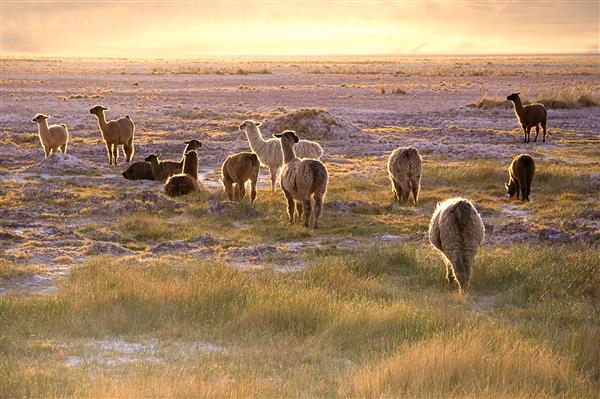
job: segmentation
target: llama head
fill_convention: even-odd
[[[32,118],[32,122],[35,123],[39,123],[50,118],[50,116],[43,114],[38,114],[33,117],[35,118]]]
[[[239,130],[244,130],[244,131],[248,129],[253,129],[253,128],[261,126],[261,124],[260,122],[256,122],[252,120],[246,120],[239,126]]]
[[[145,159],[145,162],[152,162],[153,160],[157,160],[157,162],[160,156],[160,153],[156,153],[158,154],[152,154],[148,155]]]
[[[196,150],[202,148],[203,145],[199,140],[193,139],[185,141],[184,140],[184,144],[186,144],[186,152]]]
[[[292,145],[299,142],[299,138],[298,137],[295,133],[294,131],[289,130],[281,133],[275,133],[273,136],[277,138],[281,139],[282,143],[292,143]]]
[[[507,183],[504,184],[507,192],[507,196],[510,198],[512,198],[516,193],[516,186],[512,180]]]
[[[506,97],[506,100],[509,101],[513,101],[513,102],[518,100],[519,98],[519,92],[515,92],[517,93],[513,93]]]
[[[106,107],[99,105],[97,105],[95,106],[89,110],[90,115],[91,114],[98,115],[102,114],[105,110],[108,110],[108,107]]]

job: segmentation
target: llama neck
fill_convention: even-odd
[[[283,154],[284,163],[287,163],[297,159],[293,148],[293,144],[291,143],[284,143],[282,140],[281,145],[281,146]]]
[[[41,136],[48,133],[49,129],[47,119],[44,119],[44,120],[38,123],[38,132],[40,136]]]
[[[253,152],[257,153],[261,152],[265,144],[265,141],[262,136],[259,129],[258,128],[245,130],[245,132],[251,148]]]
[[[160,168],[159,162],[157,158],[152,158],[150,162],[151,166],[152,173],[155,177],[159,175],[161,171],[161,166]]]
[[[519,117],[522,117],[524,113],[524,108],[520,98],[517,97],[514,101],[513,103],[515,112]]]
[[[191,177],[196,180],[197,180],[198,172],[198,162],[197,157],[191,156],[187,156],[184,160],[183,169],[183,173]]]
[[[98,115],[96,115],[98,119],[98,124],[102,132],[106,132],[107,130],[107,123],[105,117],[104,112],[103,112]]]

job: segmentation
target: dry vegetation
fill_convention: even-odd
[[[505,91],[521,89],[532,100],[547,98],[576,105],[580,95],[598,96],[594,61],[582,56],[572,68],[564,68],[571,58],[527,57],[513,59],[417,58],[408,59],[256,60],[251,63],[183,62],[20,60],[3,63],[0,153],[0,397],[241,397],[596,398],[600,393],[600,202],[600,170],[596,120],[599,108],[552,110],[549,143],[522,147],[511,109],[464,109],[466,103],[488,92],[500,104]],[[243,119],[280,120],[299,125],[325,112],[361,127],[352,138],[343,129],[325,140],[310,132],[324,148],[330,183],[319,232],[288,224],[282,192],[271,195],[267,175],[261,175],[256,203],[226,204],[218,178],[225,155],[248,149],[244,136],[236,129]],[[204,191],[173,200],[163,195],[161,183],[120,179],[121,166],[109,169],[95,121],[86,113],[98,93],[117,115],[131,113],[139,129],[136,139],[137,158],[158,151],[167,159],[180,159],[184,139],[201,139],[200,170]],[[426,241],[428,223],[437,202],[457,194],[474,201],[486,225],[486,241],[477,256],[470,293],[463,297],[445,287],[443,259]],[[29,123],[33,106],[50,110],[73,129],[72,152],[80,161],[80,171],[64,171],[64,164],[37,166],[38,140]],[[419,206],[395,206],[385,167],[387,153],[401,144],[417,146],[424,160]],[[537,169],[530,204],[506,200],[504,186],[511,157],[525,150],[535,157]],[[58,289],[40,290],[42,282]],[[538,73],[537,86],[527,83]]]

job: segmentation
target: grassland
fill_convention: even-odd
[[[179,201],[185,213],[139,214],[118,219],[116,240],[133,249],[148,248],[159,240],[192,240],[203,234],[218,240],[217,253],[226,253],[229,247],[321,239],[323,245],[291,256],[306,266],[298,272],[282,273],[267,267],[248,270],[237,267],[224,255],[202,259],[180,253],[149,258],[92,256],[61,281],[58,292],[50,295],[7,295],[0,297],[0,325],[4,326],[0,340],[0,397],[129,396],[200,397],[595,397],[600,379],[600,265],[597,245],[532,243],[494,244],[494,234],[480,253],[470,294],[463,297],[445,287],[441,258],[422,238],[435,202],[458,191],[476,201],[489,227],[502,219],[502,207],[506,204],[497,183],[505,177],[504,168],[495,161],[459,162],[443,166],[434,160],[426,163],[420,207],[389,207],[391,196],[385,176],[367,173],[359,177],[342,173],[353,168],[344,164],[334,168],[329,201],[361,200],[366,204],[348,213],[325,212],[322,230],[316,232],[285,224],[284,204],[280,195],[261,190],[255,208],[244,202],[228,214],[217,218],[208,211],[210,201],[223,197],[218,193],[202,193]],[[535,201],[524,206],[540,225],[587,211],[590,205],[572,200],[598,194],[596,189],[575,178],[582,171],[575,166],[548,166],[536,177]],[[378,244],[371,239],[384,233],[408,237],[408,241]],[[349,236],[359,242],[349,248],[336,245]],[[260,264],[278,263],[281,258],[264,256]],[[362,160],[366,171],[376,161]],[[105,234],[95,228],[91,234]]]

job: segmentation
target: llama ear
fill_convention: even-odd
[[[262,125],[262,123],[258,122],[253,123],[256,125],[254,126],[258,126],[257,127]]]
[[[188,141],[184,141],[184,144],[188,145],[191,144],[191,140],[186,140]]]
[[[520,95],[520,92],[517,92],[514,94],[519,95]]]
[[[281,138],[283,135],[283,133],[274,133],[273,136],[277,138]]]
[[[293,138],[295,143],[298,143],[299,141],[299,140],[298,136],[294,133],[293,134]]]

